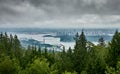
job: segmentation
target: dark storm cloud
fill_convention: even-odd
[[[14,8],[22,2],[24,1],[20,0],[0,0],[0,16],[4,16],[2,17],[6,16],[10,16],[8,15],[13,16],[15,16],[20,14],[21,13]]]
[[[120,13],[120,0],[0,0],[0,12],[2,12],[3,14],[4,11],[8,13],[11,12],[9,13],[13,12],[17,12],[16,11],[11,9],[9,6],[11,5],[15,5],[15,6],[25,2],[31,3],[29,4],[32,5],[38,8],[41,8],[47,12],[53,14],[57,13],[66,14],[66,15],[69,14],[80,14],[78,15],[83,14],[113,14],[117,15],[115,14],[120,14],[119,11]]]
[[[45,26],[49,24],[50,26],[52,23],[53,27],[54,25],[60,23],[58,24],[64,26],[64,25],[68,26],[68,24],[71,24],[71,28],[73,24],[107,24],[116,24],[120,23],[119,19],[120,21],[120,0],[0,0],[0,25],[5,24],[9,24],[9,26],[13,26],[13,27],[17,25],[20,26],[25,26],[26,24],[26,27],[30,26],[34,26],[29,24],[34,24],[36,27],[40,25],[41,23],[42,25],[44,24]],[[112,19],[110,20],[109,21],[109,16]]]
[[[62,11],[61,12],[62,14],[62,12],[66,13],[70,12],[68,13],[72,13],[75,14],[73,13],[82,14],[87,13],[87,14],[91,13],[89,14],[120,14],[119,12],[120,10],[120,0],[28,0],[28,2],[29,2],[33,5],[37,7],[42,7],[49,11],[53,12],[57,10],[55,9],[54,8],[55,6],[57,9],[58,10]],[[44,7],[49,7],[53,7],[53,9],[51,8],[51,10],[50,10],[47,8]]]

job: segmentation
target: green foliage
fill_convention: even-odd
[[[21,45],[19,40],[18,39],[17,35],[16,35],[13,37],[10,33],[10,35],[9,37],[5,31],[4,35],[2,32],[0,35],[0,48],[1,52],[8,55],[12,55],[13,57],[13,53],[15,57],[16,55],[17,59],[18,57],[19,59],[22,53],[21,52]]]
[[[120,52],[120,34],[116,29],[116,31],[110,43],[109,44],[109,53],[108,57],[109,57],[107,61],[110,66],[115,67],[117,62],[118,60],[119,62]]]
[[[100,46],[105,46],[104,38],[102,36],[101,39],[100,37],[98,41]]]
[[[116,74],[115,68],[109,67],[108,66],[106,67],[107,71],[104,72],[107,74]]]
[[[81,73],[79,74],[87,74],[87,72],[85,71],[81,71]]]
[[[105,47],[99,46],[95,46],[91,48],[91,52],[90,50],[88,56],[89,54],[88,59],[87,65],[88,64],[86,68],[88,70],[86,70],[88,74],[97,74],[95,73],[100,74],[104,74],[104,72],[106,65],[106,61],[104,60],[108,57],[106,56],[108,52],[108,51]]]
[[[42,50],[41,52],[41,47],[39,45],[38,52],[39,58],[41,56]]]
[[[77,74],[77,72],[70,72],[65,71],[65,72],[61,74]]]
[[[120,62],[119,60],[116,66],[116,68],[110,67],[107,66],[106,69],[105,74],[120,74]]]
[[[86,66],[87,56],[87,46],[86,48],[87,41],[85,37],[83,30],[80,36],[79,36],[77,32],[76,37],[76,42],[74,52],[74,62],[73,60],[74,64],[74,70],[79,73],[83,70],[84,70],[85,66]]]
[[[19,63],[19,61],[14,58],[12,60],[10,57],[3,54],[0,56],[0,74],[17,74],[20,70],[21,69]]]
[[[24,70],[19,73],[22,74],[27,74],[25,73],[30,74],[49,74],[50,72],[49,64],[46,59],[42,59],[38,58],[34,60],[32,64],[31,64]]]
[[[13,35],[8,36],[7,33],[1,33],[0,36],[0,74],[106,74],[120,74],[120,49],[120,34],[117,30],[111,41],[108,45],[104,45],[104,40],[102,37],[99,41],[99,45],[95,45],[91,42],[87,41],[83,31],[82,32],[80,36],[77,32],[75,39],[75,48],[73,49],[69,48],[68,50],[63,47],[63,51],[59,52],[54,52],[55,48],[51,53],[46,47],[45,49],[41,49],[41,47],[37,47],[36,45],[29,45],[27,49],[23,49],[17,36],[18,35],[12,36]]]

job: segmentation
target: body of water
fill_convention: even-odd
[[[30,28],[21,28],[17,29],[15,28],[13,29],[0,29],[1,32],[8,32],[10,34],[17,34],[17,35],[20,40],[22,45],[25,47],[29,45],[35,45],[43,47],[58,48],[62,48],[60,47],[65,46],[66,49],[70,48],[68,47],[74,48],[75,42],[74,38],[76,33],[78,32],[80,35],[82,30],[80,29],[46,29]],[[98,44],[98,39],[101,37],[103,37],[106,43],[110,41],[111,40],[113,35],[115,31],[115,29],[84,29],[84,34],[85,32],[86,38],[87,40],[93,42],[94,44]]]

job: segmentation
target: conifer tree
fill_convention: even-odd
[[[14,45],[13,43],[14,47],[13,45],[14,49],[14,53],[17,58],[20,58],[22,53],[21,52],[21,45],[19,40],[16,34],[14,37]]]
[[[21,47],[20,41],[19,40],[16,34],[14,37],[14,49],[20,49]]]
[[[3,44],[4,46],[3,41],[3,33],[1,31],[0,38],[0,48],[2,52],[3,50]]]
[[[70,72],[74,71],[73,70],[73,55],[71,47],[69,47],[69,50],[68,48],[66,55],[67,53],[65,60],[66,58],[66,66],[67,66],[66,70]]]
[[[14,40],[12,34],[10,34],[10,48],[13,49]]]
[[[77,31],[77,34],[75,36],[75,47],[73,48],[78,49],[79,47],[79,35]]]
[[[38,50],[38,56],[40,57],[42,53],[41,48],[39,45]]]
[[[109,62],[110,66],[111,66],[115,67],[118,60],[119,59],[120,61],[119,57],[120,59],[120,34],[117,29],[116,31],[109,45],[110,45],[109,52],[110,52],[109,57],[110,55]]]
[[[98,41],[100,46],[105,46],[105,42],[103,37],[101,37],[101,39],[100,37]]]
[[[80,36],[78,34],[77,32],[76,37],[76,43],[74,51],[74,64],[75,72],[76,70],[79,74],[82,70],[84,70],[86,64],[85,61],[86,63],[86,58],[87,50],[86,45],[87,41],[84,34],[83,29],[82,32]],[[79,40],[78,37],[78,35],[79,36]]]
[[[67,52],[67,56],[69,57],[72,57],[72,50],[70,46]]]
[[[46,47],[44,50],[44,55],[47,59],[48,55],[48,51]]]

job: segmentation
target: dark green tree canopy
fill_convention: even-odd
[[[101,36],[98,41],[99,45],[101,46],[105,46],[105,42],[103,37]]]

